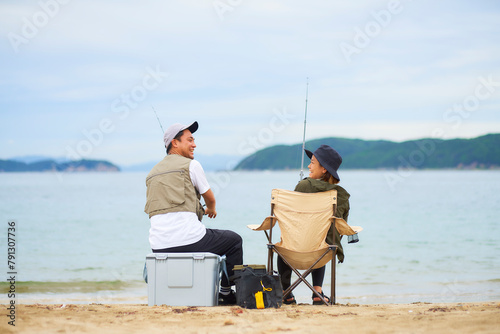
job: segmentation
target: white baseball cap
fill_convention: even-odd
[[[198,123],[199,122],[195,121],[190,125],[183,125],[179,123],[176,123],[172,125],[165,131],[164,138],[165,148],[166,146],[167,149],[171,142],[178,133],[186,129],[190,130],[191,133],[194,133],[198,128]]]

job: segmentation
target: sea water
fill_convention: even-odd
[[[356,244],[343,243],[346,256],[344,263],[337,265],[337,303],[365,303],[458,302],[500,300],[500,193],[500,171],[461,171],[451,170],[429,171],[361,171],[347,170],[340,172],[341,184],[351,194],[349,224],[364,227]],[[147,303],[147,287],[142,275],[146,255],[151,252],[148,241],[149,220],[144,211],[146,173],[4,173],[0,174],[0,256],[4,258],[2,267],[5,277],[9,271],[7,267],[7,230],[9,221],[16,222],[16,297],[18,303]],[[203,218],[208,228],[231,229],[240,234],[244,241],[244,264],[266,264],[268,259],[265,233],[249,230],[246,225],[260,223],[270,212],[270,193],[273,188],[293,189],[299,180],[298,171],[262,172],[208,172],[206,173],[217,200],[217,215],[215,219]],[[311,292],[301,284],[295,294],[299,302],[311,303]],[[3,281],[0,303],[7,303],[8,282]],[[329,295],[329,264],[323,290]]]

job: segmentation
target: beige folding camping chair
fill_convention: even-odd
[[[310,272],[314,269],[322,267],[334,258],[337,250],[337,245],[328,245],[325,240],[332,223],[334,224],[341,235],[352,235],[358,233],[362,228],[350,227],[344,219],[335,217],[337,194],[337,190],[315,193],[304,193],[280,189],[273,189],[271,199],[271,215],[264,220],[261,225],[247,225],[251,230],[264,231],[268,240],[268,272],[273,273],[273,255],[275,251],[299,278],[283,293],[285,297],[303,281],[327,306],[329,304],[313,287],[306,279]],[[335,305],[335,260],[333,260],[331,271],[331,294],[330,303]],[[272,230],[277,221],[281,232],[281,240],[273,245],[272,238]],[[306,270],[302,274],[298,270]]]

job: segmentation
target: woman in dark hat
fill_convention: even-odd
[[[306,150],[305,151],[311,162],[308,166],[309,172],[309,176],[298,183],[294,190],[299,192],[310,193],[328,191],[333,189],[337,190],[337,206],[335,216],[342,218],[347,221],[349,210],[349,193],[342,187],[338,185],[340,178],[337,171],[342,161],[340,154],[328,145],[322,145],[313,152]],[[327,244],[335,244],[338,246],[337,253],[337,258],[341,264],[345,258],[340,240],[340,236],[333,224],[328,233],[326,240]],[[291,274],[292,270],[278,256],[278,270],[281,276],[281,281],[285,291],[290,285]],[[322,287],[325,271],[325,266],[312,271],[313,286],[323,297]],[[292,293],[284,297],[284,304],[295,304],[296,302]],[[321,300],[313,295],[313,305],[319,305],[324,304]]]

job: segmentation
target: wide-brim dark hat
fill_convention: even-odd
[[[314,155],[320,164],[335,178],[340,181],[337,171],[340,166],[342,162],[342,158],[338,152],[334,149],[327,145],[322,145],[314,151],[314,153],[306,149],[305,150],[307,156],[311,159],[313,155]]]

